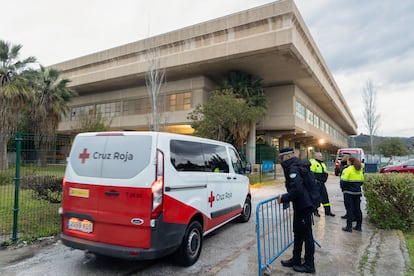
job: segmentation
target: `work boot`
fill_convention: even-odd
[[[301,260],[296,258],[292,258],[288,260],[281,260],[281,264],[286,267],[292,267],[296,265],[301,265]]]
[[[352,228],[357,231],[362,231],[361,225],[356,225],[356,226]]]
[[[331,212],[331,210],[330,206],[324,206],[325,212],[325,216],[330,216],[334,217],[335,215],[335,214]]]
[[[344,215],[340,217],[343,219],[347,219],[347,217],[348,216]]]
[[[315,273],[315,269],[314,265],[309,264],[305,263],[301,265],[297,265],[293,266],[294,271],[304,273],[313,273],[311,274]]]
[[[342,230],[348,232],[352,232],[352,228],[350,227],[343,227]]]

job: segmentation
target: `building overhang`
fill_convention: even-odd
[[[68,61],[52,66],[63,72],[62,77],[71,79],[70,86],[81,95],[115,90],[130,87],[145,85],[145,78],[148,66],[147,59],[147,48],[158,49],[161,68],[165,68],[168,82],[196,76],[204,76],[216,83],[220,83],[224,74],[232,70],[238,70],[262,77],[264,88],[289,84],[293,84],[301,88],[330,118],[336,122],[347,135],[357,134],[357,123],[327,67],[297,9],[292,0],[283,0],[259,7],[139,41]]]

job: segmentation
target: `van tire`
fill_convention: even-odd
[[[252,208],[251,201],[250,197],[247,197],[243,206],[243,208],[241,213],[237,220],[239,222],[244,223],[249,221],[251,214]]]
[[[175,254],[175,258],[177,263],[182,266],[190,266],[194,264],[198,259],[200,255],[202,247],[203,241],[203,237],[202,228],[201,224],[197,221],[192,221],[187,228],[183,239],[180,247]]]

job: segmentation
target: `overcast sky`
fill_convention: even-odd
[[[358,124],[358,133],[368,133],[363,116],[364,108],[362,94],[367,81],[371,81],[377,93],[377,112],[382,116],[377,134],[383,136],[397,136],[410,137],[414,136],[414,6],[414,0],[294,0],[333,76],[348,104]],[[198,23],[272,2],[268,0],[150,0],[120,0],[116,1],[100,0],[73,0],[69,1],[49,0],[0,0],[2,9],[0,13],[0,39],[16,44],[22,44],[21,59],[34,55],[42,65],[51,65],[71,59]]]

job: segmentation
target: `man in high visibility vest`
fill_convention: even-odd
[[[314,173],[316,181],[316,182],[320,184],[320,191],[322,204],[324,208],[325,212],[325,216],[335,216],[335,214],[331,212],[331,207],[325,183],[327,180],[328,176],[328,172],[326,164],[323,161],[323,156],[321,152],[315,152],[314,157],[309,160],[311,164],[310,170]],[[320,216],[318,210],[316,210],[313,214],[319,217]]]

